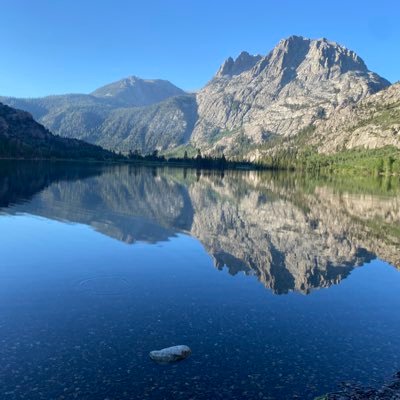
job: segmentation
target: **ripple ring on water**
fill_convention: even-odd
[[[83,280],[78,283],[78,288],[83,291],[92,294],[102,296],[115,296],[122,295],[129,292],[129,282],[125,279],[121,277],[117,276],[97,276],[99,277],[94,277]]]

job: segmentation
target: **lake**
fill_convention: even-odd
[[[144,399],[310,399],[336,389],[343,382],[358,382],[363,385],[379,386],[400,368],[400,187],[398,179],[336,178],[326,179],[289,174],[248,171],[202,171],[179,169],[49,163],[2,162],[0,170],[0,399],[76,399],[101,400]],[[178,344],[190,345],[193,354],[184,361],[166,365],[155,364],[148,356],[149,351]]]

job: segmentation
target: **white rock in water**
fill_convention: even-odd
[[[186,358],[191,355],[191,350],[188,346],[184,345],[178,345],[158,350],[150,351],[149,355],[152,360],[161,363],[167,363],[182,360]]]

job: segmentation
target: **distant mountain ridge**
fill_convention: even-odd
[[[139,150],[143,152],[152,152],[155,148],[164,149],[181,145],[187,142],[190,138],[194,125],[197,120],[197,107],[194,95],[186,93],[169,82],[162,80],[147,80],[134,77],[129,77],[99,88],[90,94],[72,94],[49,96],[41,98],[31,99],[6,98],[0,97],[2,101],[10,106],[26,110],[51,131],[61,136],[69,138],[76,138],[114,150],[126,152],[133,150]]]
[[[0,98],[5,103],[28,111],[51,131],[62,136],[77,138],[115,150],[126,152],[133,150],[149,153],[156,149],[166,151],[187,145],[199,148],[208,153],[225,153],[229,155],[245,155],[254,148],[276,137],[294,137],[305,128],[336,116],[336,111],[358,103],[365,98],[389,86],[390,82],[369,70],[363,60],[354,52],[336,43],[323,38],[314,40],[295,35],[279,42],[276,47],[265,56],[243,52],[235,59],[229,57],[206,86],[194,94],[188,94],[167,81],[142,79],[132,76],[104,86],[86,95],[72,95],[52,96],[36,99]]]
[[[91,95],[97,98],[107,98],[105,99],[110,100],[123,107],[130,107],[145,106],[160,102],[171,97],[185,94],[185,92],[168,81],[158,79],[154,80],[142,79],[135,76],[131,76],[126,78],[99,88],[92,92]]]

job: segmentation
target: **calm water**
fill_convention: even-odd
[[[142,399],[310,399],[334,389],[343,381],[354,381],[378,386],[400,368],[400,274],[396,267],[400,267],[400,194],[397,181],[327,181],[251,172],[201,173],[194,171],[52,164],[2,163],[0,171],[0,399],[77,399],[100,400]],[[175,344],[188,344],[194,352],[190,358],[177,364],[159,366],[149,359],[147,352]]]

